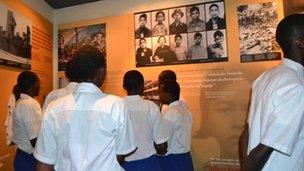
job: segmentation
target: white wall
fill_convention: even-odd
[[[48,20],[52,23],[53,23],[54,13],[55,10],[50,6],[43,0],[21,0],[22,2],[37,12]]]

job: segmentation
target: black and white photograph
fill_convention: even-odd
[[[32,36],[32,22],[28,19],[15,11],[0,1],[0,64],[17,68],[25,69],[27,70],[31,69],[31,52],[32,46],[31,42]]]
[[[189,42],[188,48],[189,46],[188,59],[191,60],[197,60],[206,59],[208,58],[207,53],[207,45],[206,32],[193,32],[188,34],[188,44]]]
[[[136,67],[143,67],[169,65],[215,62],[221,62],[228,61],[227,43],[226,34],[226,26],[224,2],[218,0],[212,2],[193,4],[149,11],[139,12],[134,14],[134,32]],[[210,29],[207,29],[207,22],[211,23]],[[153,52],[151,57],[150,48]]]
[[[216,3],[211,3],[205,4],[206,18],[206,30],[211,30],[224,29],[226,28],[226,24],[224,3],[222,2],[214,2]]]
[[[153,37],[152,41],[153,51],[152,62],[156,63],[160,63],[169,64],[173,62],[177,61],[175,54],[173,52],[170,47],[169,36],[161,36],[157,37]]]
[[[152,63],[152,54],[153,56],[152,49],[152,44],[151,37],[147,37],[149,38],[144,38],[136,39],[136,67],[139,67],[147,65],[151,65]]]
[[[212,59],[215,60],[223,58],[227,58],[227,54],[226,37],[226,31],[224,30],[213,30],[207,32],[207,45],[208,43],[207,49],[208,59]]]
[[[270,60],[281,60],[280,48],[275,39],[276,28],[278,21],[277,2],[268,2],[264,3],[245,5],[240,6],[237,8],[238,16],[238,25],[240,46],[241,62],[267,61]]]
[[[202,31],[206,29],[205,9],[203,4],[199,5],[195,5],[189,6],[186,8],[187,14],[187,18],[188,32],[193,32]]]
[[[157,10],[159,11],[154,11],[151,13],[152,17],[152,36],[159,36],[168,35],[169,33],[169,27],[168,14],[168,10]]]
[[[58,70],[60,71],[64,71],[66,62],[71,59],[71,58],[75,51],[85,45],[91,45],[97,47],[100,51],[106,58],[106,25],[104,24],[97,24],[95,25],[77,27],[66,29],[62,29],[58,31]]]
[[[136,39],[146,37],[151,37],[151,13],[147,12],[148,13],[142,13],[135,15],[135,37]]]
[[[178,34],[187,33],[187,28],[185,12],[186,13],[185,7],[181,8],[179,8],[171,9],[169,11],[169,19],[170,23],[169,28],[169,33],[172,34]]]
[[[171,49],[174,53],[178,61],[184,61],[188,59],[188,55],[187,34],[177,34],[173,35],[170,35],[170,45]]]

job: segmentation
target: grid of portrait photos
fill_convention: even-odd
[[[104,23],[100,23],[102,24],[88,25],[89,26],[76,27],[65,29],[60,29],[58,32],[58,70],[60,71],[64,71],[66,63],[70,60],[75,52],[80,48],[86,45],[90,45],[95,47],[99,49],[102,54],[106,57],[106,24]]]
[[[224,1],[212,1],[214,2],[203,3],[156,10],[136,13],[134,14],[135,26],[134,30],[135,42],[135,47],[136,67],[141,67],[167,65],[198,63],[217,62],[228,61],[226,31],[226,27],[225,6]]]

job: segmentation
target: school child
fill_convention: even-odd
[[[157,105],[151,101],[142,99],[141,95],[143,94],[144,86],[144,80],[143,76],[140,72],[135,70],[132,70],[125,73],[123,80],[123,87],[127,92],[128,96],[124,98],[125,105],[129,114],[132,124],[134,129],[135,137],[138,147],[137,151],[133,154],[125,158],[125,162],[123,165],[126,171],[157,171],[161,170],[159,162],[156,153],[161,154],[166,154],[166,141],[168,141],[169,137],[164,131],[164,127],[161,115],[159,109]]]
[[[167,124],[167,128],[171,134],[170,139],[168,142],[168,151],[166,155],[160,158],[161,165],[164,171],[170,170],[179,171],[193,171],[193,165],[190,152],[191,140],[191,132],[193,121],[191,112],[185,103],[179,100],[180,94],[180,87],[178,83],[174,81],[170,81],[160,85],[159,89],[160,93],[160,99],[161,103],[169,105],[167,109],[163,116]]]
[[[33,98],[39,95],[40,86],[40,82],[38,76],[34,73],[30,71],[24,71],[19,74],[17,81],[16,89],[14,93],[18,100],[17,101],[13,113],[12,124],[13,122],[13,136],[12,141],[16,144],[17,148],[15,157],[14,162],[14,170],[17,171],[35,171],[35,159],[33,155],[34,150],[37,138],[41,123],[41,108],[39,103]]]

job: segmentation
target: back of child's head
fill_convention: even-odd
[[[38,84],[39,84],[39,79],[37,75],[34,72],[30,71],[24,71],[20,73],[17,79],[17,83],[14,87],[13,89],[13,93],[17,101],[20,97],[20,94],[23,93],[25,93],[32,88],[32,87],[35,83]],[[35,96],[39,94],[39,91],[40,87],[37,87],[35,90],[36,93],[34,94]]]
[[[70,60],[66,63],[65,70],[65,74],[66,78],[70,81],[68,82],[78,82],[77,75],[73,75],[75,74],[72,72],[71,64],[71,60]]]
[[[180,88],[179,84],[175,81],[169,81],[165,82],[165,83],[161,85],[161,88],[164,93],[166,93],[170,94],[175,101],[178,100],[179,100],[180,96]]]
[[[126,72],[123,78],[123,85],[124,89],[128,91],[128,92],[141,91],[142,87],[143,89],[144,82],[144,78],[142,74],[138,71],[136,70],[131,70]]]
[[[92,46],[87,45],[82,47],[74,53],[70,62],[68,69],[68,74],[72,77],[77,77],[78,82],[87,82],[94,79],[98,72],[98,70],[105,69],[106,67],[106,61],[102,53],[96,48]]]
[[[162,71],[159,75],[158,79],[159,85],[160,85],[166,82],[171,81],[176,81],[177,79],[175,72],[171,70],[166,70]]]

